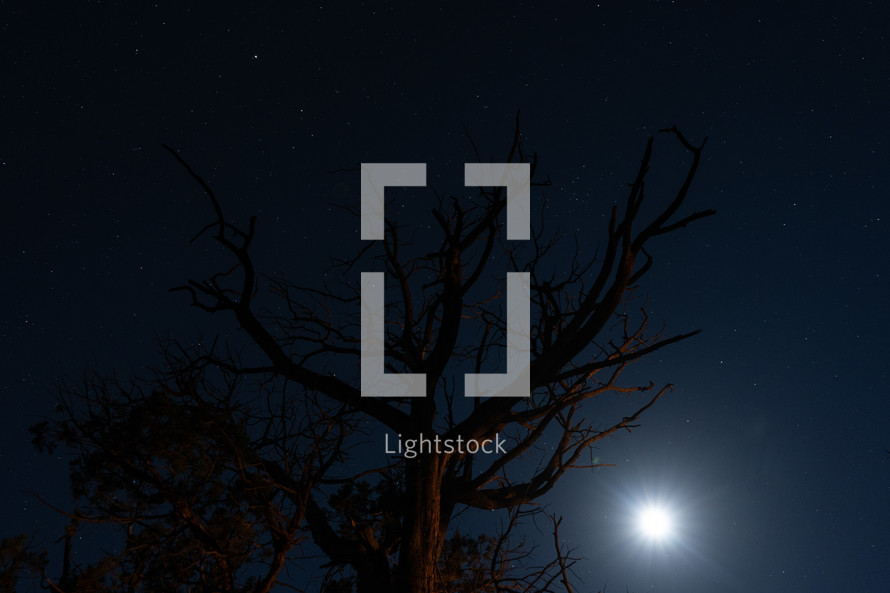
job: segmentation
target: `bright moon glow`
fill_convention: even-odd
[[[656,507],[647,507],[640,512],[638,518],[638,525],[643,534],[652,539],[658,540],[663,539],[669,536],[672,529],[672,524],[671,519],[667,512],[660,508]]]

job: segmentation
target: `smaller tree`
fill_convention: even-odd
[[[66,565],[59,583],[47,582],[58,591],[83,590],[64,586],[88,575],[115,591],[176,590],[263,593],[271,590],[285,564],[307,536],[304,524],[311,490],[330,465],[342,457],[343,415],[324,413],[325,407],[281,393],[259,393],[247,398],[239,389],[239,377],[208,365],[206,355],[186,351],[171,343],[167,348],[166,372],[151,381],[126,384],[94,374],[78,388],[65,385],[59,407],[63,419],[32,426],[36,446],[48,452],[61,444],[76,451],[71,466],[71,486],[79,506],[67,514],[74,520],[117,526],[124,537],[122,550],[85,569]]]

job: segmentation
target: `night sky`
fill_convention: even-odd
[[[66,521],[26,493],[30,490],[61,506],[68,505],[66,457],[34,452],[27,426],[54,414],[53,382],[63,376],[75,381],[87,367],[145,376],[160,361],[158,340],[171,336],[189,344],[217,332],[237,336],[232,318],[208,317],[168,288],[213,269],[218,253],[210,243],[187,243],[213,216],[203,192],[160,144],[172,145],[211,184],[234,221],[257,214],[259,268],[316,281],[334,255],[349,255],[361,248],[358,223],[335,206],[357,200],[361,162],[427,162],[429,184],[444,192],[462,191],[463,163],[476,160],[468,133],[484,159],[505,160],[519,110],[524,143],[554,185],[532,190],[533,205],[547,200],[546,217],[591,253],[602,239],[610,206],[624,199],[648,137],[675,124],[695,143],[710,138],[685,211],[714,208],[719,214],[653,243],[654,268],[643,284],[654,323],[675,334],[701,328],[703,333],[637,364],[634,377],[677,386],[645,416],[641,429],[602,444],[595,454],[615,468],[570,473],[547,498],[548,509],[566,517],[561,534],[584,560],[575,567],[585,590],[649,591],[790,593],[883,590],[890,581],[890,411],[888,364],[890,215],[886,186],[890,98],[889,10],[881,3],[673,2],[590,2],[558,10],[541,2],[428,4],[424,3],[216,3],[186,8],[177,3],[6,1],[0,3],[0,195],[3,203],[0,388],[0,503],[3,537],[25,531],[50,547]],[[686,156],[674,139],[661,134],[656,140],[649,200],[670,199]],[[658,544],[642,540],[634,529],[633,514],[646,501],[657,501],[673,511],[676,533]]]

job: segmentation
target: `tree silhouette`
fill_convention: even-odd
[[[216,216],[195,238],[210,234],[234,259],[233,267],[174,289],[190,294],[191,304],[207,312],[234,314],[247,345],[213,344],[194,349],[167,343],[165,364],[152,379],[126,383],[97,375],[62,390],[59,419],[34,426],[35,442],[45,449],[62,444],[75,449],[71,480],[79,506],[68,514],[75,519],[118,526],[123,545],[103,560],[104,591],[270,591],[276,586],[300,590],[421,593],[449,591],[568,591],[571,560],[557,543],[552,563],[520,573],[529,550],[511,541],[510,532],[534,501],[553,488],[568,469],[603,465],[590,452],[594,442],[637,426],[640,416],[671,387],[620,383],[623,371],[640,358],[698,332],[667,335],[654,331],[633,289],[654,263],[646,248],[652,240],[714,213],[710,210],[679,215],[703,152],[674,128],[667,130],[692,157],[674,197],[646,220],[641,213],[653,144],[651,137],[623,206],[613,206],[600,252],[565,255],[538,225],[527,242],[505,240],[505,188],[483,188],[471,200],[439,195],[432,213],[436,242],[387,217],[384,240],[369,241],[356,257],[337,263],[323,286],[303,286],[280,276],[261,277],[250,254],[257,230],[255,218],[242,228],[228,220],[212,188],[174,151],[170,150],[207,193]],[[529,397],[464,398],[457,380],[466,373],[499,372],[506,355],[507,325],[503,281],[506,272],[528,272],[531,309]],[[362,398],[360,379],[361,271],[386,270],[386,372],[426,375],[425,397]],[[436,439],[463,442],[500,438],[506,452],[488,455],[459,451],[423,452],[413,457],[391,455],[382,467],[371,466],[360,448],[389,439]],[[508,518],[504,533],[467,535],[455,528],[454,516],[468,509],[504,509]],[[583,405],[609,392],[641,397],[636,411],[625,417],[589,419]],[[528,164],[535,187],[537,159],[522,152],[518,125],[506,162]],[[56,592],[94,567],[66,567],[62,578],[46,580]],[[277,312],[262,311],[255,301],[262,285],[280,298]],[[306,572],[296,572],[303,563],[324,568],[326,576],[310,586]]]

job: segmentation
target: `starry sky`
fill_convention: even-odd
[[[141,375],[159,361],[159,338],[195,341],[213,333],[235,334],[232,320],[203,316],[170,288],[207,270],[213,246],[187,242],[211,217],[205,196],[160,144],[174,146],[215,189],[233,220],[258,215],[257,261],[263,269],[319,279],[330,257],[359,249],[358,224],[346,224],[335,204],[357,198],[359,162],[428,162],[429,185],[460,192],[463,163],[475,160],[468,133],[484,158],[506,156],[518,110],[525,147],[541,156],[539,167],[554,185],[532,191],[532,201],[547,199],[546,217],[592,251],[601,239],[608,209],[624,197],[648,137],[675,124],[694,142],[709,139],[687,209],[715,208],[719,214],[652,245],[656,264],[645,283],[650,314],[676,334],[701,327],[702,334],[638,364],[639,378],[677,386],[645,418],[643,428],[603,444],[596,454],[616,468],[570,473],[545,501],[567,519],[560,534],[582,559],[575,571],[590,590],[733,592],[876,591],[890,581],[890,409],[888,366],[890,213],[885,186],[890,78],[886,7],[880,3],[676,2],[494,3],[238,3],[0,2],[0,182],[4,228],[0,238],[4,290],[0,291],[0,474],[3,536],[25,531],[51,543],[64,522],[26,492],[66,505],[67,459],[33,452],[27,427],[53,413],[53,382],[64,376],[76,381],[86,367]],[[634,509],[651,500],[673,509],[677,532],[668,542],[642,542],[631,525]],[[668,198],[685,155],[669,138],[657,138],[650,199]]]

